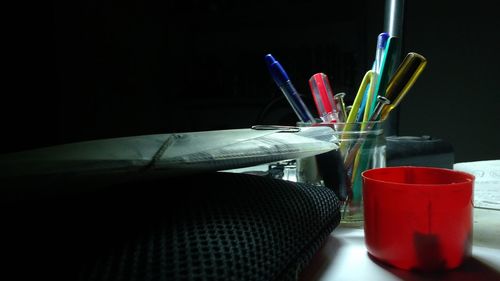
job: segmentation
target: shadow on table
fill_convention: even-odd
[[[320,249],[311,259],[308,266],[300,273],[298,280],[303,281],[314,280],[318,280],[324,273],[328,266],[334,262],[336,258],[338,250],[342,247],[343,242],[332,235],[330,235],[323,246]]]
[[[466,259],[462,265],[456,269],[444,271],[430,272],[410,271],[398,269],[391,266],[378,260],[374,257],[367,253],[367,254],[372,261],[400,279],[400,280],[411,281],[419,281],[423,280],[430,281],[434,280],[445,281],[458,281],[481,280],[500,280],[500,272],[476,258],[472,257]]]

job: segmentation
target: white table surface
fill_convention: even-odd
[[[421,273],[397,269],[374,260],[368,255],[364,242],[364,233],[362,228],[351,228],[339,226],[332,232],[323,246],[312,259],[310,263],[301,273],[299,277],[300,281],[313,280],[334,280],[338,281],[347,280],[361,281],[366,280],[381,280],[385,281],[400,280],[473,280],[483,281],[500,280],[500,211],[474,208],[474,223],[472,257],[468,258],[461,267],[449,271],[437,273]]]

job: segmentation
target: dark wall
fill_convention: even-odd
[[[498,55],[500,48],[500,19],[493,2],[484,0],[471,2],[425,1],[407,1],[405,40],[407,49],[419,52],[427,57],[429,62],[424,72],[401,105],[400,116],[400,135],[418,135],[425,134],[445,139],[454,145],[456,162],[495,159],[500,159],[500,89],[498,85],[500,72],[500,59]]]
[[[257,123],[295,124],[296,118],[270,76],[264,63],[264,56],[270,52],[281,62],[308,104],[312,103],[307,81],[312,74],[322,71],[329,75],[336,91],[354,92],[366,68],[366,43],[371,14],[364,2],[352,3],[345,1],[277,1],[261,4],[226,1],[166,1],[154,4],[147,1],[124,2],[123,1],[59,1],[51,5],[39,4],[28,12],[20,5],[14,9],[12,50],[13,66],[17,68],[10,83],[14,88],[7,93],[5,133],[3,151],[11,151],[84,140],[132,135],[249,127]],[[376,43],[370,41],[370,49]],[[378,25],[383,25],[380,17]]]
[[[365,71],[370,68],[373,59],[377,34],[383,30],[384,1],[273,1],[264,5],[231,1],[165,1],[160,3],[93,0],[34,4],[28,10],[20,4],[12,9],[7,45],[10,50],[3,55],[9,61],[2,106],[3,152],[84,140],[134,135],[249,127],[257,123],[294,124],[296,118],[267,72],[263,59],[265,54],[272,53],[284,66],[311,109],[315,113],[307,83],[310,76],[317,72],[325,72],[330,78],[335,92],[348,92],[348,102],[352,101]],[[499,24],[488,1],[480,0],[485,5],[472,7],[425,1],[407,3],[404,45],[406,50],[419,52],[429,59],[429,65],[401,105],[399,131],[401,135],[429,135],[445,139],[453,144],[459,161],[499,158],[497,126],[498,89],[493,88],[498,60],[492,51],[499,49],[495,29]]]

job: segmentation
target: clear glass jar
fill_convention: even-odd
[[[347,195],[345,196],[340,196],[343,204],[341,210],[342,215],[341,220],[341,224],[355,226],[363,226],[363,211],[362,182],[361,173],[366,170],[376,168],[386,167],[386,142],[384,132],[384,124],[381,120],[371,122],[338,123],[317,123],[313,124],[301,123],[297,123],[298,127],[307,126],[328,126],[334,129],[333,133],[335,137],[331,140],[338,142],[341,161],[339,164],[344,177],[344,179],[337,184],[345,186],[335,186],[330,188],[340,190],[338,193]],[[305,158],[297,159],[297,181],[312,184],[326,185],[318,169],[317,156]],[[338,173],[340,167],[331,167],[331,173]]]

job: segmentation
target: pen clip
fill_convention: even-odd
[[[294,133],[300,131],[300,128],[298,127],[293,126],[273,125],[254,125],[250,128],[256,130],[278,130],[279,133],[290,132]]]

